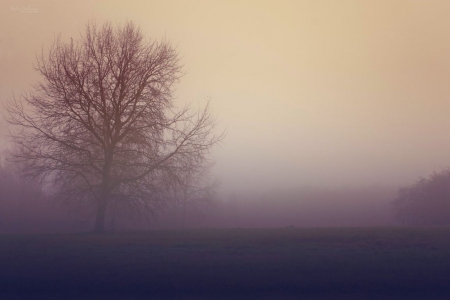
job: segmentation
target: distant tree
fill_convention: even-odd
[[[210,172],[211,164],[207,163],[193,167],[189,165],[183,165],[183,161],[180,161],[181,165],[174,171],[176,172],[167,173],[166,184],[166,193],[167,201],[175,215],[181,215],[181,226],[185,228],[187,216],[189,212],[200,212],[212,204],[217,197],[217,189],[219,185],[218,181],[210,178]]]
[[[397,197],[393,202],[394,211],[397,219],[406,225],[450,225],[450,169],[446,169],[440,172],[435,172],[428,178],[422,178],[412,185],[407,187],[400,188]]]
[[[11,135],[17,149],[12,155],[12,161],[23,164],[26,176],[38,177],[51,182],[54,198],[69,205],[78,205],[95,211],[95,231],[104,231],[107,209],[113,207],[135,216],[152,215],[161,205],[160,191],[165,172],[175,172],[179,161],[194,168],[204,162],[212,146],[221,140],[223,136],[214,134],[215,121],[212,117],[208,106],[196,113],[188,107],[176,111],[173,101],[173,89],[181,74],[177,53],[166,41],[145,41],[143,35],[137,26],[130,22],[121,27],[106,23],[100,28],[89,22],[79,41],[63,42],[58,36],[46,55],[43,51],[38,58],[36,68],[43,77],[43,81],[34,86],[33,91],[19,99],[13,98],[7,106],[9,114],[9,123],[18,127]]]

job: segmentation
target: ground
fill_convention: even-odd
[[[204,229],[177,231],[126,232],[100,234],[0,235],[0,299],[225,299],[299,299],[359,299],[446,299],[450,297],[450,227],[418,228],[374,227],[370,228],[288,228],[271,229]]]

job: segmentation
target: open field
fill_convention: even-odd
[[[158,231],[102,234],[0,235],[0,299],[148,299],[151,294],[156,299],[192,299],[298,299],[299,294],[304,299],[445,299],[450,295],[450,228],[291,228],[269,229],[212,229],[177,231]]]

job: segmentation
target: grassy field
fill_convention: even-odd
[[[159,231],[95,234],[19,235],[0,235],[0,299],[203,299],[300,299],[345,299],[448,299],[450,295],[450,228],[290,228],[268,229],[212,229],[177,231]]]

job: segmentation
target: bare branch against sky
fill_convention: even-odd
[[[208,104],[202,111],[194,112],[187,107],[180,110],[175,109],[172,97],[174,85],[180,78],[181,71],[176,50],[165,40],[158,41],[145,38],[140,29],[132,21],[118,27],[110,22],[97,27],[96,22],[89,22],[80,38],[66,43],[58,35],[49,50],[39,55],[36,68],[44,78],[33,87],[32,92],[20,98],[13,98],[7,106],[9,124],[19,128],[10,135],[16,147],[11,156],[14,162],[23,165],[25,174],[34,177],[43,177],[51,183],[55,198],[70,204],[92,206],[96,211],[95,231],[103,231],[107,209],[115,201],[120,201],[122,210],[134,211],[137,215],[154,213],[161,204],[160,189],[164,172],[176,172],[181,166],[194,169],[205,161],[210,150],[223,136],[214,134],[215,121],[212,117]]]

